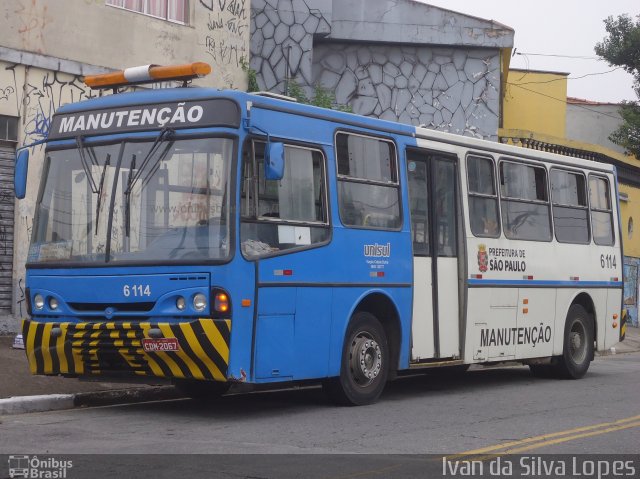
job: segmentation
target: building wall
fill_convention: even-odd
[[[250,67],[257,73],[258,88],[285,94],[288,81],[294,81],[304,88],[308,96],[312,96],[316,84],[335,94],[337,103],[350,106],[355,113],[482,138],[496,140],[500,113],[501,49],[512,46],[513,31],[509,27],[409,0],[398,1],[378,0],[365,3],[361,0],[253,0],[252,7]]]
[[[0,115],[18,117],[18,138],[20,144],[29,144],[46,138],[52,115],[58,107],[66,103],[83,100],[98,95],[86,87],[82,82],[79,75],[75,75],[0,61]],[[25,199],[16,201],[15,214],[13,219],[14,229],[14,252],[13,281],[14,317],[19,318],[25,314],[25,293],[24,289],[25,265],[33,222],[34,206],[39,186],[42,169],[44,146],[37,146],[32,149],[28,174],[27,195]],[[0,330],[16,330],[18,323],[8,319],[0,322]],[[0,193],[14,195],[13,191]],[[2,218],[2,221],[9,221],[9,218]]]
[[[429,128],[486,139],[497,140],[500,104],[500,55],[496,49],[441,48],[423,46],[410,46],[328,43],[317,45],[314,50],[312,84],[318,84],[334,93],[339,104],[349,104],[355,113],[415,125],[423,125]]]
[[[46,138],[53,113],[62,105],[98,96],[103,93],[89,90],[82,82],[82,75],[108,70],[153,63],[164,65],[204,61],[212,65],[213,73],[208,77],[193,82],[197,85],[245,89],[247,76],[241,64],[248,60],[249,40],[250,0],[190,0],[189,25],[177,24],[105,5],[104,0],[76,0],[70,3],[51,0],[4,0],[0,5],[0,114],[19,118],[18,145],[31,143]],[[35,201],[39,187],[44,148],[36,145],[31,152],[26,199],[16,201],[14,218],[13,317],[0,317],[0,332],[17,331],[20,317],[25,314],[24,268],[33,221]],[[13,191],[0,192],[0,195],[13,195]],[[12,220],[0,217],[0,223]]]
[[[624,306],[627,312],[627,319],[629,323],[634,326],[638,326],[638,296],[639,292],[638,287],[638,281],[640,269],[640,189],[626,185],[620,184],[619,186],[620,192],[627,195],[626,201],[620,201],[620,210],[621,226],[624,250],[624,271],[623,271],[625,286],[624,287]]]
[[[621,153],[625,152],[624,148],[612,142],[608,139],[609,135],[621,125],[622,119],[619,113],[619,105],[613,104],[581,103],[573,103],[569,102],[567,105],[566,120],[566,137],[573,140],[594,143]]]
[[[524,130],[557,137],[565,138],[566,122],[567,73],[537,72],[511,69],[508,74],[503,105],[504,113],[503,129]]]
[[[57,0],[3,0],[0,7],[0,47],[113,69],[119,69],[134,65],[185,63],[196,61],[205,61],[211,64],[215,73],[201,83],[217,87],[246,88],[246,76],[240,67],[242,59],[248,59],[250,0],[189,0],[189,25],[183,25],[106,5],[104,0],[78,0],[61,2]]]

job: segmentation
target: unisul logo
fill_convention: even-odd
[[[73,466],[72,460],[62,460],[51,458],[40,459],[36,456],[31,457],[26,455],[10,455],[8,460],[9,474],[9,478],[19,478],[17,477],[40,479],[65,479],[67,476],[67,469],[71,469]]]
[[[391,246],[389,242],[385,245],[381,245],[377,243],[373,244],[364,244],[364,257],[390,257],[391,253]]]

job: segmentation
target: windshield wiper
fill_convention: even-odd
[[[161,131],[143,160],[138,171],[133,177],[125,192],[125,195],[129,194],[135,184],[139,179],[153,156],[159,149],[162,142],[174,134],[174,130],[165,126]],[[150,177],[157,169],[157,167],[164,158],[168,152],[169,148],[168,146],[158,157],[151,170],[145,177],[144,184],[146,179]]]
[[[96,208],[96,223],[95,236],[98,232],[99,223],[100,209],[101,205],[103,188],[104,184],[105,176],[108,166],[110,166],[110,161],[111,155],[108,153],[103,167],[99,187],[97,193],[98,194]]]
[[[93,177],[91,166],[99,166],[97,159],[94,152],[91,148],[87,149],[91,161],[91,165],[88,164],[85,152],[82,136],[78,136],[76,139],[76,142],[82,165],[88,180],[91,189],[94,194],[98,192],[98,188]]]
[[[136,156],[137,155],[133,154],[130,168],[130,172],[128,176],[127,183],[127,187],[124,194],[125,196],[125,237],[130,237],[130,199],[132,183],[134,172],[136,169]]]
[[[133,155],[126,189],[124,193],[125,199],[125,237],[130,237],[130,206],[132,190],[135,184],[140,178],[143,172],[153,156],[159,149],[162,142],[174,134],[174,130],[165,126],[161,131],[149,150],[142,162],[138,170],[134,172],[136,165],[136,155]],[[168,153],[172,144],[170,142],[157,158],[150,170],[144,177],[142,181],[142,188],[146,185],[150,178],[154,175],[162,161]]]

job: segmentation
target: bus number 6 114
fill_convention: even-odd
[[[607,255],[601,254],[600,259],[601,268],[613,269],[617,267],[616,256],[614,255]]]
[[[151,296],[150,284],[144,285],[138,284],[140,285],[124,285],[123,290],[123,294],[125,297],[134,296],[134,297]]]

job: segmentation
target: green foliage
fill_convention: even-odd
[[[313,96],[308,98],[302,86],[295,80],[290,80],[288,84],[288,96],[295,98],[300,103],[308,104],[320,107],[346,112],[352,112],[351,105],[337,104],[335,96],[332,92],[318,84],[315,85],[313,91]]]
[[[318,84],[314,85],[312,98],[307,98],[302,87],[295,80],[289,81],[289,96],[296,98],[298,102],[312,105],[324,108],[332,109],[345,112],[352,112],[351,106],[347,104],[338,104],[336,101],[335,95],[329,90]]]
[[[640,159],[640,105],[636,102],[625,102],[621,108],[620,113],[624,123],[608,137],[611,141],[623,147],[637,158]]]
[[[312,102],[308,98],[303,88],[295,81],[289,81],[288,85],[288,89],[287,96],[289,96],[296,99],[299,103],[309,104]]]
[[[352,112],[351,105],[338,104],[334,94],[327,89],[317,84],[314,87],[312,98],[308,98],[303,87],[295,80],[288,80],[288,90],[287,95],[296,99],[298,102],[345,112]],[[240,65],[242,69],[248,76],[248,83],[247,92],[255,92],[260,90],[257,82],[257,72],[251,68],[244,57],[240,57]]]
[[[611,16],[604,20],[605,26],[608,36],[595,46],[595,53],[603,58],[611,65],[620,66],[634,77],[634,89],[636,94],[640,99],[640,16],[637,16],[635,23],[631,16],[624,14],[615,18]],[[613,142],[622,146],[638,158],[640,158],[640,103],[636,101],[624,102],[620,112],[624,123],[610,135],[609,139]]]
[[[247,92],[255,92],[259,90],[259,87],[257,81],[257,75],[256,71],[249,66],[245,57],[240,57],[240,66],[243,71],[247,74],[248,80]]]
[[[596,54],[607,60],[609,64],[623,67],[629,73],[633,75],[636,81],[636,88],[639,86],[637,82],[640,81],[640,14],[637,18],[635,23],[629,15],[624,14],[615,19],[611,16],[604,20],[606,30],[608,34],[601,43],[596,44],[595,49]],[[637,90],[636,93],[640,94]]]

